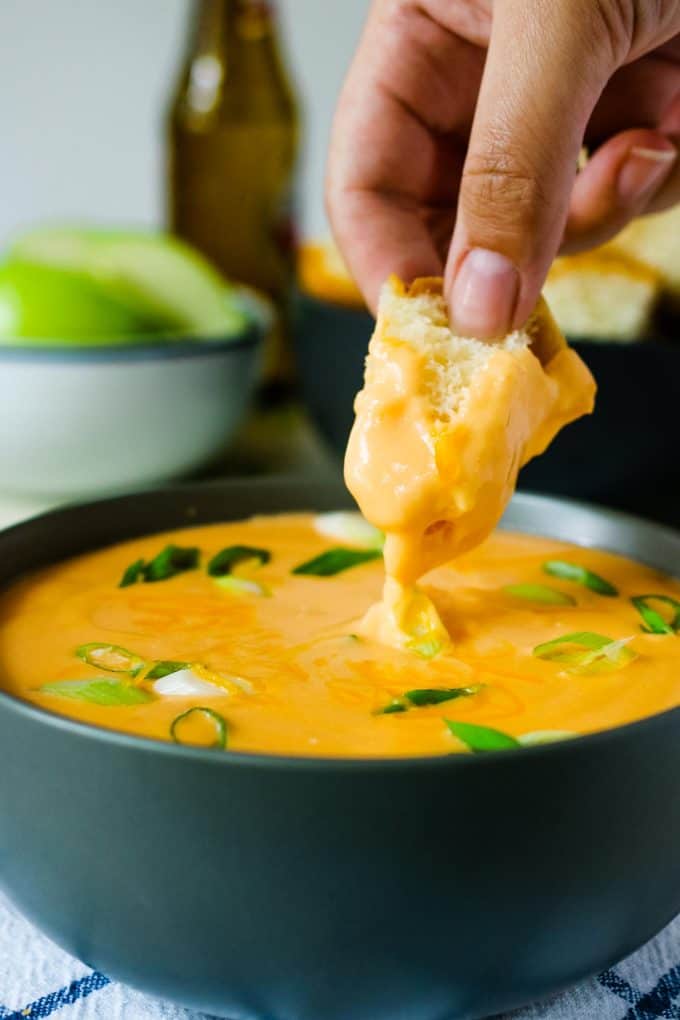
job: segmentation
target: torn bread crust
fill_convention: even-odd
[[[405,583],[413,583],[421,574],[483,540],[495,526],[513,491],[520,466],[546,447],[563,425],[592,410],[595,388],[591,375],[577,354],[569,349],[542,299],[525,327],[493,342],[457,337],[451,332],[440,278],[423,278],[408,286],[392,276],[382,291],[376,328],[369,347],[364,387],[355,400],[356,418],[348,446],[345,467],[346,482],[365,516],[387,534],[385,554],[387,572]]]

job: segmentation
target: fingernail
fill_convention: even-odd
[[[473,248],[468,252],[459,268],[452,287],[450,315],[455,329],[464,335],[485,338],[504,336],[509,330],[518,296],[520,280],[518,271],[511,261],[501,254],[481,248]]]
[[[625,204],[635,204],[654,192],[668,175],[677,158],[677,150],[669,141],[666,148],[632,147],[619,173],[618,182],[619,193]]]

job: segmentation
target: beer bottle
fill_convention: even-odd
[[[272,4],[257,0],[194,0],[191,41],[169,116],[169,216],[172,230],[208,256],[227,276],[265,292],[274,302],[279,316],[267,353],[264,373],[265,383],[288,387],[292,378],[292,359],[286,337],[290,327],[290,298],[295,269],[294,232],[294,177],[298,137],[298,110],[295,95],[281,58]]]

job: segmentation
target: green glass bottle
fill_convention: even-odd
[[[169,217],[172,230],[208,256],[227,276],[265,292],[274,302],[279,316],[265,361],[264,382],[286,388],[292,383],[292,359],[289,344],[291,290],[295,271],[295,225],[294,184],[299,131],[298,102],[282,59],[272,4],[257,0],[194,0],[193,21],[189,48],[169,115]]]

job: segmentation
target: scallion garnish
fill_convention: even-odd
[[[128,566],[124,572],[118,587],[123,588],[135,584],[143,575],[145,567],[145,563],[144,559],[140,558]]]
[[[316,557],[299,565],[293,569],[292,573],[296,575],[324,576],[332,576],[356,566],[383,557],[380,549],[356,549],[337,547],[325,551]]]
[[[39,690],[43,693],[50,694],[91,703],[102,706],[127,706],[143,704],[154,700],[153,696],[142,688],[116,680],[102,677],[89,680],[61,681],[44,684]]]
[[[408,650],[412,651],[426,659],[430,659],[439,654],[444,646],[441,641],[434,638],[421,640],[409,642],[407,646]]]
[[[518,740],[508,734],[496,729],[469,723],[455,721],[446,719],[445,722],[451,734],[463,743],[474,753],[482,753],[503,750],[515,749],[521,746]]]
[[[549,730],[537,730],[520,735],[517,739],[522,746],[534,746],[572,739],[578,735],[571,731]]]
[[[140,582],[155,582],[168,579],[180,573],[196,568],[199,564],[200,550],[195,547],[181,547],[170,544],[147,563],[143,559],[139,559],[127,567],[119,584],[121,588]]]
[[[208,563],[207,572],[211,577],[222,577],[232,573],[235,566],[245,561],[256,560],[263,565],[269,562],[272,554],[267,550],[262,548],[239,545],[235,545],[226,548],[217,553]]]
[[[159,679],[181,670],[191,668],[191,663],[169,660],[162,660],[154,663],[152,667],[145,675],[144,679],[149,681]]]
[[[227,745],[228,725],[223,716],[208,707],[195,706],[177,716],[172,722],[170,728],[170,736],[175,743],[224,749]],[[212,743],[206,744],[200,739],[188,739],[186,731],[192,720],[195,724],[201,720],[209,722],[212,738]],[[183,729],[185,733],[184,738],[182,734]]]
[[[406,692],[400,697],[395,698],[383,708],[376,711],[376,715],[392,714],[406,711],[412,707],[422,707],[436,705],[459,698],[474,695],[482,689],[481,684],[467,687],[453,688],[415,689]]]
[[[117,673],[125,673],[132,677],[136,677],[145,666],[145,660],[138,655],[120,646],[111,644],[94,642],[81,645],[74,651],[77,657],[88,664],[107,671]]]
[[[677,634],[680,630],[680,602],[671,596],[660,594],[648,594],[631,598],[632,603],[639,613],[644,622],[641,628],[644,632],[652,634]],[[672,610],[672,615],[668,621],[650,602],[656,602],[668,607]]]
[[[314,520],[314,526],[319,533],[332,540],[338,541],[351,547],[366,549],[382,549],[384,544],[384,534],[368,522],[360,513],[351,511],[337,511],[317,515]]]
[[[503,592],[508,595],[531,602],[549,605],[575,605],[576,601],[571,595],[549,586],[536,583],[521,583],[504,586]]]
[[[153,681],[152,686],[154,692],[164,698],[169,697],[194,698],[198,696],[215,697],[221,697],[231,693],[224,687],[213,683],[205,679],[199,674],[204,671],[201,667],[193,666],[188,668],[177,670]]]
[[[227,575],[213,578],[214,582],[221,589],[236,595],[248,595],[267,596],[271,595],[271,591],[264,585],[252,579],[228,574]]]
[[[442,689],[416,689],[406,692],[404,696],[411,704],[417,707],[432,705],[437,705],[447,701],[476,694],[482,689],[480,685],[474,685],[465,687]]]
[[[627,647],[629,639],[614,640],[603,635],[592,632],[576,632],[560,636],[550,641],[540,644],[533,649],[533,656],[566,665],[568,672],[581,673],[593,673],[613,671],[622,668],[636,657],[636,653]]]
[[[595,573],[580,565],[572,562],[559,560],[550,560],[543,564],[544,573],[566,580],[572,581],[581,585],[600,595],[607,596],[618,596],[618,589],[608,581]]]
[[[179,547],[170,543],[145,566],[143,574],[145,582],[155,582],[165,580],[182,573],[196,568],[199,564],[200,550],[196,547]]]
[[[375,715],[380,715],[399,714],[407,711],[408,707],[401,698],[395,698],[385,706],[379,709],[374,712]]]

